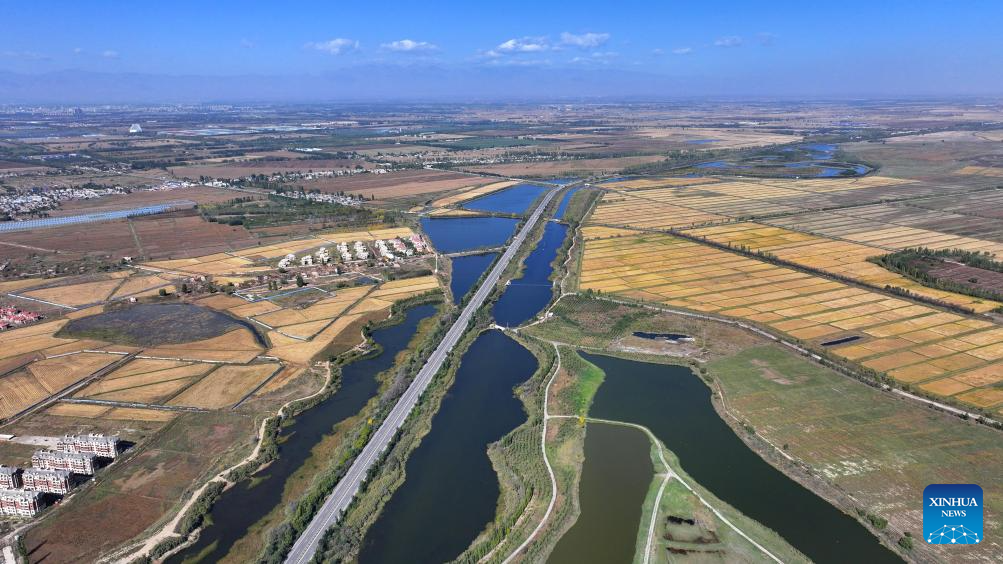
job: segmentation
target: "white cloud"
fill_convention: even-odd
[[[337,38],[320,42],[309,42],[304,47],[328,53],[332,55],[339,55],[343,53],[354,51],[360,49],[360,43],[356,40],[344,38]]]
[[[495,49],[488,52],[489,54],[508,53],[530,53],[546,51],[550,48],[545,37],[524,37],[519,39],[514,38],[506,41],[497,46]]]
[[[77,47],[72,50],[72,52],[77,55],[82,54],[83,54],[84,50],[80,47]]]
[[[397,52],[426,52],[438,50],[437,46],[429,42],[423,41],[416,41],[409,39],[403,39],[380,45],[382,49]]]
[[[716,39],[714,43],[715,46],[729,48],[741,46],[743,43],[743,39],[739,36],[727,36]]]
[[[676,55],[685,55],[689,54],[693,52],[693,49],[690,47],[680,47],[682,48],[677,48],[672,50],[672,53]]]
[[[117,51],[113,50],[106,50],[101,53],[102,57],[110,59],[117,59],[119,58],[119,54]]]
[[[257,45],[254,42],[248,39],[244,38],[243,37],[240,41],[240,47],[248,49],[253,48]]]
[[[654,55],[659,56],[664,54],[666,52],[661,48],[655,48],[651,51],[652,55]]]
[[[587,48],[596,48],[606,43],[610,38],[610,33],[592,33],[574,34],[567,32],[563,32],[560,37],[561,39],[560,44],[570,46],[586,49]]]

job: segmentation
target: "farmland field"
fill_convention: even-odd
[[[990,321],[941,311],[934,308],[723,251],[666,235],[648,234],[586,241],[580,280],[580,288],[752,321],[815,345],[853,335],[860,339],[830,348],[831,353],[935,394],[952,397],[957,402],[980,408],[996,409],[1003,399],[965,386],[961,389],[928,388],[937,378],[966,377],[969,371],[996,365],[1003,357],[1003,331]]]

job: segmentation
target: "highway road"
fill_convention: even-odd
[[[285,562],[292,564],[305,564],[312,559],[326,530],[336,523],[351,502],[371,468],[375,465],[393,437],[411,412],[435,375],[440,369],[447,355],[454,347],[466,330],[471,319],[497,284],[501,275],[538,221],[546,207],[557,193],[557,189],[549,191],[537,206],[461,313],[410,385],[333,491],[301,536],[297,539]]]

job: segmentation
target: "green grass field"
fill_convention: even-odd
[[[1003,436],[998,432],[894,397],[829,371],[774,345],[749,348],[734,356],[710,362],[707,369],[723,389],[728,408],[755,428],[756,432],[854,497],[864,511],[888,519],[890,529],[922,535],[922,489],[930,483],[977,483],[985,489],[985,534],[990,539],[1000,532],[999,516],[1003,510]],[[988,543],[970,551],[994,561],[1001,556],[1001,548]]]

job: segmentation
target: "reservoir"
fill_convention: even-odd
[[[581,352],[582,357],[602,369],[606,376],[595,397],[590,413],[594,417],[636,423],[648,428],[677,456],[684,471],[703,486],[747,516],[776,531],[792,545],[817,563],[867,562],[872,563],[902,562],[897,555],[885,547],[860,523],[770,465],[744,444],[713,408],[710,389],[687,367],[639,362]]]
[[[421,225],[423,230],[428,236],[435,248],[442,253],[451,253],[481,248],[493,248],[504,244],[512,236],[519,219],[495,217],[466,218],[421,219]]]
[[[372,331],[372,338],[383,349],[380,353],[343,366],[340,386],[332,396],[295,417],[292,423],[282,428],[277,459],[254,475],[252,479],[244,480],[223,493],[209,514],[210,525],[202,529],[198,542],[166,560],[171,563],[216,562],[226,556],[235,543],[247,534],[251,526],[263,518],[280,504],[285,483],[308,459],[313,448],[343,420],[357,414],[379,391],[378,374],[392,367],[397,354],[406,348],[421,321],[435,314],[437,306],[430,304],[415,306],[407,311],[401,323]]]
[[[501,213],[521,214],[525,213],[532,203],[544,192],[549,188],[528,184],[520,184],[475,199],[462,204],[463,209]]]
[[[500,490],[496,474],[487,455],[487,447],[527,420],[522,404],[514,395],[513,388],[531,377],[538,367],[535,357],[518,343],[499,331],[493,330],[481,334],[463,357],[454,382],[433,419],[431,429],[408,459],[406,466],[406,480],[393,495],[366,536],[358,558],[360,563],[440,563],[456,558],[493,519]]]
[[[633,560],[644,500],[655,472],[650,457],[651,444],[646,434],[639,429],[603,423],[588,423],[584,446],[585,457],[579,489],[580,515],[572,527],[562,536],[547,561],[549,564],[610,563],[625,563]]]

